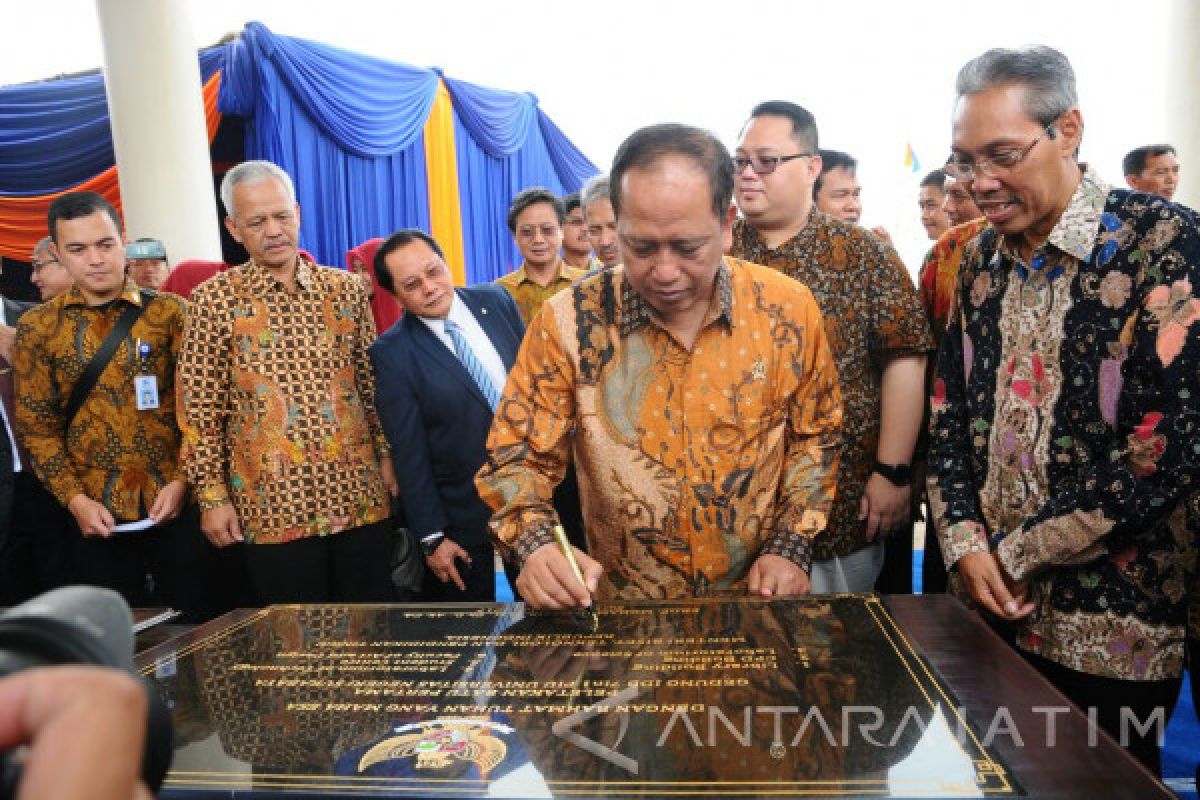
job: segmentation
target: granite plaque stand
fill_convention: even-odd
[[[138,663],[173,709],[177,740],[173,766],[162,797],[631,797],[1094,797],[1086,782],[1061,774],[1064,758],[1096,759],[1110,774],[1096,781],[1106,797],[1125,784],[1138,797],[1171,796],[1101,734],[1096,744],[1029,742],[1029,733],[1045,734],[1046,719],[1029,716],[1031,705],[1068,705],[983,626],[949,598],[929,598],[941,622],[913,603],[891,609],[874,595],[775,600],[719,599],[602,608],[595,616],[527,613],[521,605],[287,606],[237,612],[141,655]],[[976,670],[1010,669],[1034,690],[1018,697],[1026,708],[998,721],[994,712],[1006,698],[984,698],[972,688],[966,705],[913,640],[925,624],[933,638],[968,634]],[[1080,713],[1057,717],[1059,738],[1077,735]],[[1005,729],[1015,715],[1027,722],[1020,748]]]

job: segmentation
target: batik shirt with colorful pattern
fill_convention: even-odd
[[[544,302],[588,274],[588,270],[572,267],[560,258],[556,277],[544,287],[531,278],[524,263],[516,270],[498,278],[495,282],[505,288],[513,297],[517,304],[524,322],[528,325],[540,310]]]
[[[669,333],[629,283],[622,267],[607,270],[550,299],[530,326],[509,379],[488,440],[489,458],[476,480],[482,498],[496,510],[490,526],[501,547],[519,562],[553,538],[552,494],[562,477],[570,452],[570,433],[590,553],[606,568],[601,598],[667,598],[703,595],[722,590],[744,591],[747,571],[761,554],[777,554],[808,570],[813,540],[825,526],[835,486],[841,412],[836,373],[825,339],[820,312],[807,289],[773,270],[727,258],[717,272],[713,298],[704,323],[690,350]]]
[[[78,493],[104,505],[119,522],[144,519],[163,485],[184,478],[179,465],[180,432],[175,417],[176,355],[184,332],[185,304],[177,295],[162,293],[145,300],[132,279],[127,279],[120,297],[104,306],[90,306],[78,287],[25,313],[18,323],[13,359],[16,405],[15,426],[30,455],[35,474],[65,507]],[[128,305],[144,307],[69,425],[64,409],[76,383]],[[157,407],[139,410],[135,390],[136,376],[153,376],[159,393]]]
[[[865,523],[859,519],[860,502],[876,456],[881,416],[882,371],[892,358],[927,354],[934,349],[928,327],[914,284],[896,252],[865,229],[843,222],[813,208],[806,226],[791,239],[775,248],[769,248],[755,229],[740,218],[735,223],[732,256],[777,269],[810,288],[822,312],[831,351],[836,362],[844,408],[843,444],[835,499],[827,531],[817,540],[814,556],[818,561],[846,555],[868,546]]]
[[[945,331],[957,284],[957,277],[961,264],[964,246],[989,226],[986,218],[981,217],[953,227],[940,236],[923,260],[918,277],[919,295],[928,317],[935,346],[939,347]]]
[[[986,231],[966,247],[955,306],[941,352],[932,401],[928,487],[947,566],[969,553],[995,551],[1001,565],[1015,580],[1028,581],[1037,611],[1019,625],[1018,645],[1075,670],[1118,679],[1161,680],[1180,674],[1188,594],[1194,579],[1200,480],[1200,239],[1196,219],[1187,209],[1148,195],[1113,189],[1087,171],[1049,237],[1026,261],[994,230]]]
[[[294,292],[253,261],[220,274],[198,287],[191,296],[188,326],[179,359],[179,409],[184,438],[183,462],[203,510],[232,501],[247,540],[260,544],[279,543],[316,535],[327,535],[383,520],[389,513],[379,462],[388,449],[374,407],[374,374],[366,351],[376,336],[363,282],[346,271],[317,266],[301,258],[296,269]]]

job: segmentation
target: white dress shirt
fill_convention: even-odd
[[[471,347],[475,355],[493,382],[498,391],[502,393],[508,374],[497,350],[468,307],[455,292],[448,318],[456,323]],[[421,317],[421,321],[439,338],[457,359],[457,354],[451,337],[445,328],[445,320]]]
[[[454,321],[461,331],[498,391],[502,392],[506,381],[507,375],[503,362],[497,350],[469,308],[455,292],[447,318]],[[450,351],[454,357],[458,359],[453,340],[445,328],[445,320],[433,318],[420,317],[421,320]],[[421,538],[423,543],[431,543],[444,537],[444,532],[438,531]]]

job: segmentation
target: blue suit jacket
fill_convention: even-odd
[[[470,547],[487,542],[487,525],[492,510],[479,499],[473,480],[486,459],[486,441],[494,416],[480,389],[448,347],[416,316],[407,314],[373,343],[369,351],[376,375],[376,406],[390,447],[400,491],[400,499],[410,529],[420,538],[440,530],[461,546]],[[517,307],[507,290],[493,285],[480,285],[456,290],[496,348],[507,370],[511,370],[525,330]]]

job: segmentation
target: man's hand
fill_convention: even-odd
[[[399,487],[395,472],[393,460],[386,456],[381,459],[380,463],[383,483],[390,497],[395,498],[399,496]]]
[[[244,541],[236,511],[231,503],[227,502],[219,506],[203,512],[201,519],[201,528],[204,534],[215,547],[222,548],[232,544]]]
[[[469,566],[471,562],[471,558],[463,548],[447,537],[443,537],[438,547],[434,550],[433,554],[426,557],[427,566],[442,583],[453,582],[459,590],[465,592],[466,588],[455,563],[459,559]]]
[[[16,336],[16,329],[10,325],[0,324],[0,353],[6,361],[12,362],[12,357]]]
[[[147,692],[130,675],[111,669],[89,666],[56,666],[23,671],[0,680],[0,752],[26,743],[30,748],[17,795],[22,798],[45,797],[66,800],[126,800],[152,797],[140,778],[146,731]]]
[[[550,543],[542,546],[527,558],[517,578],[517,588],[526,602],[535,609],[558,610],[588,608],[592,603],[592,598],[597,589],[604,570],[599,563],[575,547],[574,554],[584,578],[585,585],[581,585],[564,554],[557,544]]]
[[[884,241],[888,245],[894,247],[894,243],[890,234],[883,226],[876,226],[870,229],[873,234]]]
[[[747,590],[749,595],[767,598],[796,595],[807,595],[812,591],[809,575],[795,563],[781,556],[770,554],[765,554],[758,557],[749,570]]]
[[[149,512],[149,516],[158,524],[169,522],[177,517],[182,509],[187,491],[187,483],[182,480],[176,480],[167,484],[159,491]]]
[[[110,511],[102,504],[95,501],[81,493],[74,496],[69,502],[67,508],[74,517],[81,531],[84,536],[94,536],[107,537],[111,535],[116,523]]]
[[[881,475],[873,472],[868,478],[860,504],[859,521],[865,521],[867,541],[874,541],[877,535],[887,535],[891,532],[906,525],[910,519],[910,506],[911,486],[897,487]]]
[[[994,553],[974,552],[962,557],[955,566],[971,595],[981,606],[994,615],[1002,619],[1013,621],[1029,616],[1037,607],[1028,598],[1028,583],[1015,581],[1008,576]]]

